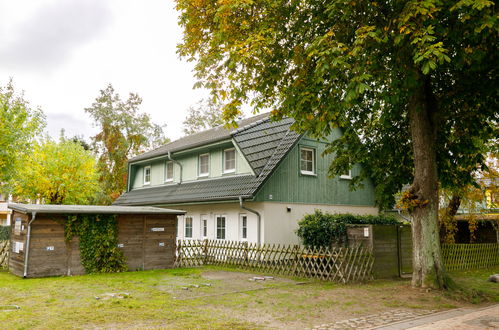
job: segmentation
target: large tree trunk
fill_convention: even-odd
[[[442,260],[438,226],[438,183],[436,153],[436,136],[437,128],[436,115],[437,109],[432,94],[429,79],[418,72],[417,77],[421,84],[411,98],[409,106],[409,116],[414,156],[414,181],[409,191],[412,202],[411,213],[413,219],[412,228],[413,252],[413,270],[412,285],[419,287],[445,288],[445,278],[446,278]]]

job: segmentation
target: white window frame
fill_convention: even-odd
[[[348,171],[348,174],[344,174],[340,175],[341,180],[342,179],[351,180],[352,178],[352,171],[350,168]]]
[[[165,182],[173,182],[174,174],[174,165],[173,161],[166,161],[165,164]],[[172,174],[171,178],[168,178],[168,167],[170,163],[172,167]]]
[[[315,164],[316,158],[316,151],[314,148],[306,147],[300,147],[300,173],[304,175],[316,175],[316,168]],[[312,153],[312,171],[303,170],[301,169],[302,159],[302,154],[301,156],[302,151],[311,151]]]
[[[247,241],[248,239],[248,218],[247,214],[241,214],[239,215],[240,225],[240,239],[243,241]],[[246,220],[246,226],[244,226],[244,220],[243,222],[244,217]],[[244,229],[246,229],[246,237],[244,237]]]
[[[143,184],[146,185],[150,185],[151,183],[152,170],[150,165],[146,166],[145,166],[143,170]],[[147,175],[146,173],[148,169],[149,171],[149,178],[148,182],[146,179]]]
[[[187,238],[193,238],[193,217],[191,216],[186,216],[184,220],[184,237]],[[190,234],[188,237],[187,233],[188,229],[188,223],[190,222],[189,228],[190,230]],[[191,221],[188,221],[189,220]]]
[[[217,214],[219,215],[215,215],[215,238],[218,240],[224,240],[226,239],[227,227],[227,216],[223,214]],[[223,238],[219,238],[218,231],[219,227],[218,224],[218,218],[223,218],[224,220],[224,226],[219,228],[224,228],[223,229]]]
[[[200,224],[201,228],[200,235],[201,238],[206,239],[208,238],[208,216],[204,214],[203,213],[200,217]]]
[[[231,173],[235,173],[236,169],[236,164],[237,154],[235,148],[228,148],[230,149],[225,149],[223,153],[223,172],[224,174]],[[234,152],[234,168],[230,169],[226,169],[227,159],[226,155],[227,153],[228,152]]]
[[[208,153],[203,153],[205,154],[200,154],[198,157],[198,177],[207,177],[209,176],[210,168],[210,154]],[[207,172],[203,173],[201,171],[201,158],[205,156],[207,156],[208,162],[208,168]]]

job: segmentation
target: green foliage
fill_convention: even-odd
[[[86,150],[79,142],[68,140],[62,137],[58,143],[48,138],[44,141],[36,144],[31,152],[24,160],[24,164],[18,168],[15,181],[13,185],[16,196],[23,198],[29,198],[33,200],[42,199],[49,204],[87,204],[94,200],[99,190],[98,176],[95,158],[91,152]]]
[[[93,148],[99,155],[98,164],[100,175],[100,180],[104,193],[101,197],[100,203],[109,204],[118,197],[126,190],[127,170],[127,163],[128,159],[151,148],[157,147],[169,141],[164,135],[163,127],[152,123],[149,114],[139,113],[139,107],[143,100],[137,94],[131,93],[126,101],[122,101],[112,86],[108,85],[106,89],[102,90],[91,107],[84,109],[93,119],[95,124],[100,130],[98,134],[93,137]]]
[[[80,256],[82,264],[87,273],[105,273],[126,271],[127,267],[126,260],[122,251],[117,247],[118,239],[117,224],[115,215],[79,215],[68,216],[65,224],[65,240],[70,243],[74,236],[78,236],[80,244]]]
[[[225,123],[222,117],[222,112],[220,106],[214,103],[213,100],[210,99],[206,101],[203,100],[199,102],[196,107],[189,107],[187,116],[183,123],[183,131],[186,135],[190,135],[207,129],[222,125]]]
[[[10,226],[0,226],[0,241],[4,241],[9,239],[10,237]]]
[[[411,105],[417,107],[415,95],[424,95],[423,108],[428,111],[427,120],[435,131],[434,146],[437,159],[439,179],[443,187],[459,186],[473,181],[472,174],[484,161],[484,143],[498,134],[494,124],[497,120],[497,35],[499,28],[494,2],[487,0],[442,1],[438,0],[410,1],[360,1],[356,0],[306,1],[269,0],[265,1],[206,1],[176,0],[184,33],[183,41],[179,46],[179,54],[190,61],[195,61],[198,85],[210,89],[215,99],[224,104],[224,120],[233,120],[240,112],[241,105],[251,103],[255,110],[272,109],[276,119],[286,116],[296,119],[295,129],[327,137],[333,127],[344,127],[344,135],[329,145],[328,151],[337,155],[330,168],[330,175],[338,175],[356,163],[364,164],[361,176],[351,181],[353,185],[360,183],[363,177],[371,177],[376,185],[377,203],[389,209],[394,203],[393,195],[404,185],[412,182],[414,174],[414,156],[409,111]]]
[[[317,209],[313,214],[307,214],[298,223],[299,227],[296,232],[305,246],[314,247],[329,247],[333,244],[341,245],[346,243],[347,238],[346,233],[346,224],[367,224],[378,225],[401,224],[396,218],[379,215],[376,216],[372,215],[335,214],[325,213]]]
[[[0,87],[0,189],[7,193],[12,192],[12,187],[11,183],[15,176],[17,169],[23,166],[22,159],[30,150],[36,138],[42,131],[45,125],[45,117],[40,109],[31,109],[28,102],[24,98],[23,94],[16,94],[11,80],[6,87]]]

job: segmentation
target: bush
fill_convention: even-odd
[[[10,226],[0,226],[0,241],[7,240],[9,239],[10,235]]]
[[[400,223],[396,218],[379,215],[376,216],[370,215],[336,214],[324,213],[317,209],[313,214],[306,214],[298,223],[299,227],[296,232],[305,246],[312,247],[329,247],[333,245],[344,245],[347,239],[346,232],[346,224],[398,224]]]

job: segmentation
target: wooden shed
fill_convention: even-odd
[[[125,257],[129,271],[169,268],[173,266],[175,254],[177,216],[185,214],[184,211],[152,207],[113,206],[69,205],[9,204],[9,208],[13,211],[11,229],[11,248],[9,260],[9,269],[13,274],[24,277],[36,277],[85,274],[85,270],[82,265],[80,257],[79,240],[76,236],[69,244],[65,239],[65,231],[64,224],[69,215],[98,215],[109,214],[116,215],[116,219],[118,234],[118,248],[122,250]]]

